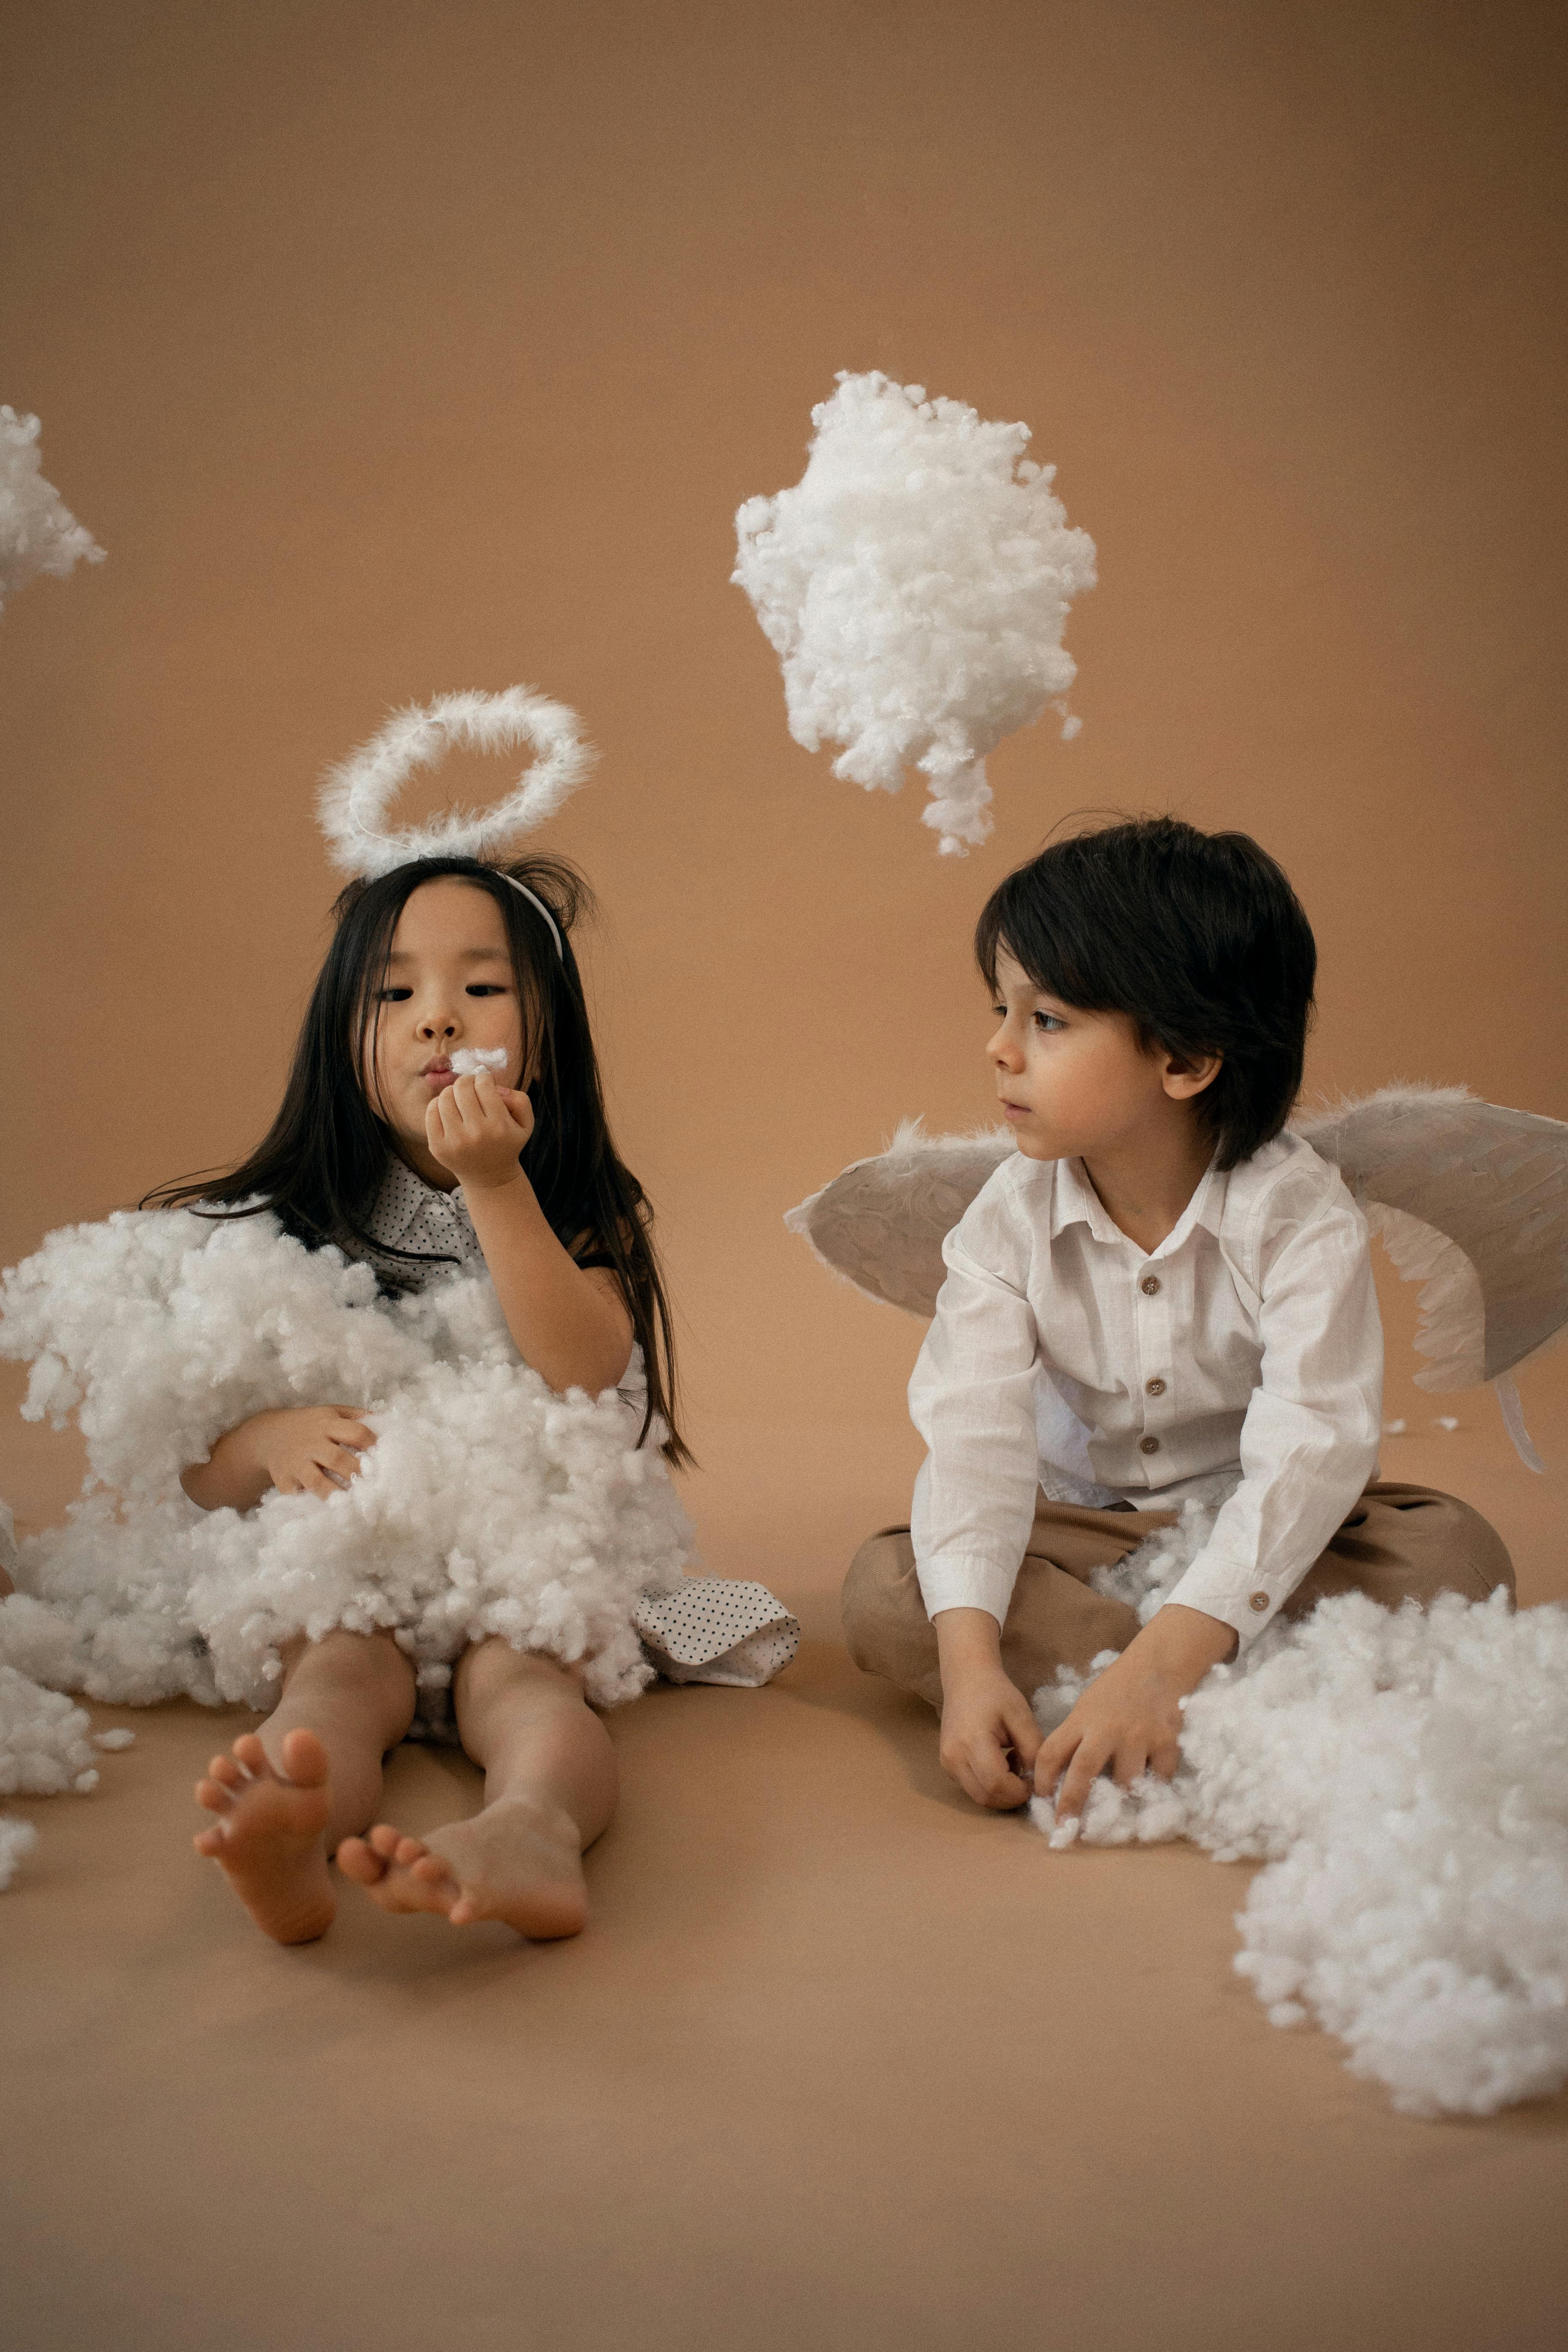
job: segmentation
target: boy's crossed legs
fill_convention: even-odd
[[[1149,1536],[1176,1523],[1171,1513],[1093,1509],[1040,1499],[1001,1640],[1001,1664],[1009,1677],[1028,1698],[1064,1664],[1082,1673],[1103,1650],[1124,1650],[1139,1630],[1138,1615],[1128,1604],[1092,1589],[1091,1570],[1118,1563]],[[1390,1609],[1411,1598],[1424,1606],[1443,1591],[1480,1601],[1500,1585],[1513,1591],[1512,1564],[1500,1537],[1470,1506],[1438,1491],[1410,1484],[1377,1480],[1366,1491],[1280,1612],[1289,1619],[1304,1616],[1322,1599],[1358,1590]],[[936,1633],[921,1601],[909,1528],[897,1526],[872,1537],[857,1551],[844,1588],[843,1612],[848,1648],[857,1664],[912,1692],[941,1712],[942,1700]]]
[[[414,1668],[388,1633],[363,1636],[340,1630],[286,1652],[284,1696],[260,1732],[243,1735],[197,1786],[197,1801],[220,1818],[194,1843],[220,1864],[258,1925],[278,1942],[297,1943],[320,1937],[336,1914],[329,1856],[389,1911],[437,1910],[458,1925],[494,1917],[540,1939],[577,1933],[587,1910],[581,1854],[606,1825],[616,1802],[616,1771],[609,1738],[570,1671],[495,1638],[467,1651],[454,1673],[454,1705],[465,1749],[486,1770],[485,1809],[420,1841],[374,1822],[381,1801],[384,1754],[405,1734],[415,1708]]]

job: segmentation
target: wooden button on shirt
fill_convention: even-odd
[[[981,1606],[1004,1622],[1040,1493],[1092,1505],[1173,1509],[1188,1497],[1220,1506],[1211,1538],[1171,1595],[1231,1625],[1245,1649],[1323,1550],[1375,1471],[1381,1412],[1382,1346],[1365,1223],[1337,1171],[1301,1138],[1286,1132],[1230,1171],[1210,1167],[1173,1231],[1152,1253],[1142,1250],[1110,1217],[1079,1160],[1038,1161],[1016,1151],[1001,1163],[942,1245],[947,1276],[910,1385],[910,1413],[928,1448],[910,1513],[915,1562],[927,1611]]]

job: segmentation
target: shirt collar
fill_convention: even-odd
[[[1110,1217],[1095,1191],[1079,1158],[1056,1161],[1049,1224],[1053,1239],[1073,1223],[1086,1223],[1095,1240],[1136,1252],[1138,1246]],[[1175,1255],[1199,1223],[1218,1237],[1226,1188],[1226,1179],[1211,1161],[1175,1227],[1149,1256],[1158,1259]]]

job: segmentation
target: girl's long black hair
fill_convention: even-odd
[[[569,933],[594,902],[586,880],[565,860],[539,854],[495,866],[458,856],[424,858],[346,887],[334,905],[335,934],[305,1013],[281,1106],[269,1131],[247,1159],[226,1175],[162,1185],[143,1203],[244,1218],[271,1210],[285,1229],[311,1248],[349,1240],[420,1264],[430,1259],[374,1243],[365,1229],[395,1145],[366,1099],[359,1074],[374,1059],[374,1032],[395,927],[408,898],[424,883],[452,876],[488,892],[501,912],[521,1008],[525,1067],[536,1123],[520,1159],[552,1230],[578,1261],[611,1265],[625,1296],[647,1370],[648,1402],[643,1437],[657,1414],[669,1433],[663,1450],[673,1463],[692,1459],[677,1428],[672,1318],[650,1234],[651,1214],[641,1186],[618,1157],[610,1138],[584,991]],[[543,918],[503,877],[523,884],[550,908],[563,937],[560,957]]]

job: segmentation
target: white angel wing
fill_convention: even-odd
[[[1568,1124],[1476,1100],[1463,1089],[1401,1085],[1296,1122],[1297,1130],[1342,1173],[1404,1278],[1422,1284],[1417,1348],[1430,1361],[1417,1376],[1420,1385],[1437,1391],[1497,1380],[1510,1429],[1517,1415],[1505,1376],[1568,1325]],[[942,1242],[1015,1145],[1006,1129],[929,1138],[917,1120],[904,1122],[882,1156],[856,1163],[786,1215],[785,1223],[806,1239],[820,1260],[870,1297],[929,1318],[943,1278]]]
[[[805,1237],[820,1261],[871,1298],[930,1318],[945,1275],[942,1244],[989,1177],[1016,1147],[1007,1129],[984,1129],[968,1135],[926,1136],[918,1118],[901,1123],[887,1152],[855,1164],[785,1215],[785,1224]]]
[[[1417,1349],[1431,1360],[1417,1376],[1420,1386],[1439,1391],[1500,1379],[1550,1342],[1568,1320],[1568,1124],[1477,1100],[1465,1090],[1400,1085],[1293,1124],[1321,1155],[1336,1162],[1404,1278],[1422,1283]]]

